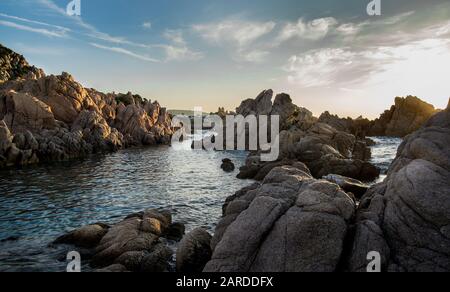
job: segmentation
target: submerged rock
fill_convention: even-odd
[[[221,168],[226,172],[233,172],[235,170],[235,166],[233,162],[229,159],[223,159],[222,162]]]

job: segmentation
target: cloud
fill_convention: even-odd
[[[152,27],[152,23],[148,21],[143,23],[142,22],[142,27],[145,29],[151,29]]]
[[[90,45],[97,48],[113,52],[129,56],[143,61],[152,62],[160,62],[159,60],[143,55],[141,55],[125,49],[124,48],[114,47],[109,47],[105,46],[95,43],[90,43]]]
[[[38,28],[20,24],[13,22],[0,20],[0,25],[1,25],[20,30],[36,33],[49,37],[53,37],[62,38],[67,37],[66,31],[60,30],[50,30],[42,28]]]
[[[157,46],[165,50],[166,56],[166,61],[193,61],[201,59],[204,57],[203,53],[194,51],[188,48],[187,44],[183,36],[183,32],[180,30],[166,30],[163,35],[166,39],[173,43],[168,45],[163,44]]]
[[[44,22],[36,21],[20,17],[10,15],[2,13],[0,13],[0,16],[6,18],[12,19],[18,21],[34,24],[42,26],[51,27],[56,29],[62,31],[70,32],[71,30],[68,28],[56,25],[50,24]]]
[[[212,43],[221,44],[231,42],[235,43],[240,47],[248,45],[263,36],[271,32],[276,26],[275,22],[256,22],[236,20],[226,20],[218,23],[201,24],[193,25],[192,27],[195,32],[199,33],[202,38]]]
[[[240,62],[248,62],[257,63],[264,62],[270,52],[262,49],[254,49],[255,42],[272,32],[276,26],[276,23],[271,21],[265,22],[249,21],[243,20],[230,19],[219,22],[204,24],[197,24],[192,26],[192,30],[205,40],[211,44],[225,47],[232,50],[232,56],[235,61]]]
[[[313,21],[306,22],[301,18],[295,23],[287,23],[283,28],[277,37],[277,41],[281,43],[282,42],[289,40],[293,38],[299,38],[303,39],[316,40],[320,39],[324,37],[328,34],[330,30],[338,25],[338,21],[332,17],[328,17],[326,18],[320,18],[312,20]]]

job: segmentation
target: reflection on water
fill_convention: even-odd
[[[65,263],[57,261],[60,251],[46,246],[58,236],[65,232],[89,223],[102,222],[114,223],[129,214],[148,208],[168,208],[172,210],[175,220],[186,224],[188,230],[200,226],[207,227],[212,233],[215,223],[221,215],[221,207],[225,198],[252,182],[235,179],[236,173],[225,173],[220,168],[221,160],[226,157],[232,159],[238,167],[245,161],[246,152],[217,152],[195,151],[190,149],[191,141],[186,141],[181,146],[131,149],[108,155],[92,157],[82,161],[0,171],[0,241],[0,270],[46,270],[65,271]]]
[[[379,178],[376,182],[382,182],[386,178],[387,172],[392,162],[395,158],[397,153],[398,148],[403,140],[399,138],[389,137],[371,137],[371,139],[377,144],[371,147],[372,155],[371,163],[375,165],[381,169],[381,174]]]

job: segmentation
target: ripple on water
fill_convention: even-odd
[[[0,271],[10,270],[39,270],[64,271],[64,262],[58,261],[63,251],[59,248],[47,247],[50,242],[63,233],[86,224],[97,222],[117,222],[127,215],[148,208],[167,208],[173,211],[174,220],[187,224],[187,230],[200,226],[207,227],[211,232],[221,215],[221,207],[225,198],[252,182],[235,179],[236,173],[225,173],[220,169],[221,159],[230,158],[239,166],[245,161],[246,152],[216,152],[194,151],[190,149],[190,141],[186,141],[181,150],[163,146],[151,148],[130,149],[107,155],[103,155],[79,161],[0,171],[0,240],[18,236],[17,240],[0,242]]]

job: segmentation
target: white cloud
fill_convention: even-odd
[[[165,50],[166,56],[166,61],[193,61],[198,60],[203,58],[203,53],[194,51],[189,48],[183,36],[183,32],[180,30],[166,30],[163,35],[166,39],[173,43],[168,45],[162,44],[156,46]]]
[[[152,23],[148,21],[143,23],[142,22],[142,27],[145,29],[151,29],[152,27]]]
[[[152,62],[160,62],[159,60],[152,58],[149,57],[145,55],[141,55],[125,49],[124,48],[114,47],[109,47],[105,46],[95,43],[90,43],[92,46],[97,48],[113,52],[129,56],[143,61]]]
[[[275,28],[276,24],[273,22],[256,22],[237,20],[226,20],[218,23],[201,24],[193,25],[192,27],[195,32],[199,33],[202,38],[212,43],[219,44],[227,43],[231,42],[236,44],[240,47],[248,45],[265,35],[271,32]]]
[[[254,44],[265,36],[272,32],[276,26],[276,23],[271,21],[265,22],[249,21],[243,20],[230,19],[214,23],[192,25],[192,30],[209,43],[223,47],[231,51],[232,58],[238,62],[244,62],[259,63],[264,62],[270,52],[260,48],[254,48],[258,45]]]
[[[10,15],[2,13],[0,13],[0,16],[6,18],[12,19],[14,20],[38,25],[43,26],[55,28],[58,30],[63,31],[69,32],[72,31],[68,28],[56,25],[50,24],[44,22],[36,21],[20,17]]]
[[[290,39],[295,38],[308,39],[312,40],[316,40],[320,39],[324,37],[328,34],[330,30],[338,25],[338,21],[332,17],[325,18],[321,18],[306,22],[301,18],[295,23],[287,23],[283,28],[277,37],[277,41],[281,43]]]
[[[50,30],[42,28],[38,28],[20,24],[13,22],[0,20],[0,25],[1,25],[20,30],[36,33],[47,36],[48,37],[56,37],[60,38],[67,37],[66,31],[62,30]]]

